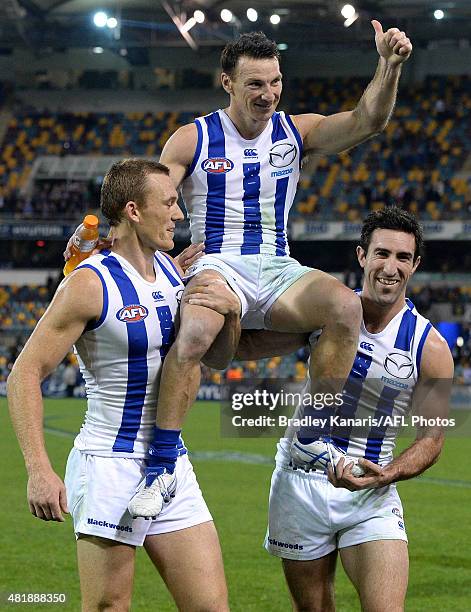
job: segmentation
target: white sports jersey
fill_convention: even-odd
[[[182,184],[182,194],[189,213],[192,242],[205,242],[205,253],[257,254],[261,253],[281,256],[289,254],[286,228],[288,215],[296,193],[302,155],[302,139],[291,118],[283,112],[275,112],[262,133],[252,140],[244,140],[224,110],[220,110],[195,120],[198,133],[197,146],[193,161]]]
[[[333,414],[333,408],[326,408],[321,411],[313,410],[309,413],[318,418],[327,418],[329,423],[327,430],[318,433],[328,434],[333,438],[335,443],[353,457],[362,457],[383,465],[391,461],[397,433],[401,428],[402,418],[407,416],[411,409],[412,394],[419,377],[422,352],[427,337],[432,327],[431,323],[417,312],[411,301],[407,300],[405,306],[381,332],[374,334],[367,331],[362,321],[360,332],[358,350],[352,369],[344,389],[343,405],[339,406]],[[281,439],[279,447],[280,454],[277,459],[286,459],[290,444],[288,439]],[[303,415],[298,407],[296,417]],[[309,392],[310,381],[305,392]],[[334,413],[334,420],[329,419]]]
[[[170,259],[162,253],[156,252],[154,266],[156,277],[154,282],[145,281],[128,261],[119,255],[109,251],[102,251],[79,266],[95,270],[103,285],[103,310],[98,321],[88,326],[75,345],[81,372],[85,380],[88,403],[84,423],[73,445],[83,452],[96,455],[140,458],[145,457],[148,444],[152,437],[155,423],[159,378],[162,362],[174,339],[174,321],[183,287],[179,274]],[[187,452],[180,439],[180,453]]]

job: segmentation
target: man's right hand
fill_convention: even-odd
[[[50,470],[39,470],[30,473],[27,488],[27,495],[29,507],[32,514],[40,519],[48,521],[51,520],[63,523],[64,519],[62,512],[68,513],[65,484],[51,468]]]
[[[104,249],[109,249],[113,246],[114,238],[111,228],[110,231],[106,237],[100,237],[96,246],[93,250],[91,254],[93,255],[98,253]],[[71,247],[73,243],[73,237],[74,235],[80,227],[81,224],[79,224],[72,235],[69,239],[64,252],[63,253],[64,260],[67,262],[71,256]]]
[[[185,291],[183,298],[183,302],[193,305],[203,306],[211,309],[222,315],[236,316],[240,316],[241,307],[240,300],[236,294],[223,279],[212,279],[210,280],[204,280],[189,287]]]

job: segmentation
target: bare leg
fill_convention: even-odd
[[[213,343],[224,324],[224,316],[208,308],[189,304],[182,302],[180,314],[180,327],[176,340],[166,356],[163,367],[157,409],[157,426],[162,429],[181,429],[187,412],[195,400],[200,380],[200,362]],[[200,280],[215,278],[225,280],[217,271],[208,270],[199,274],[188,283],[189,288]]]
[[[229,610],[226,585],[220,548],[217,533],[212,521],[170,533],[156,535],[147,537],[144,545],[149,556],[158,570],[174,599],[179,610],[185,612],[225,612]]]
[[[403,612],[408,582],[408,573],[409,565],[407,543],[401,540],[378,540],[340,549],[342,563],[346,572],[356,589],[360,597],[363,612]]]
[[[338,388],[342,387],[350,372],[357,350],[360,324],[362,313],[360,300],[354,293],[333,277],[320,271],[315,270],[304,275],[283,293],[275,302],[270,312],[271,326],[274,331],[295,332],[310,332],[322,328],[322,333],[311,353],[310,372],[312,381],[329,381]]]
[[[82,612],[96,612],[101,611],[126,612],[130,609],[134,571],[135,548],[132,546],[93,536],[81,535],[77,541],[77,550],[82,602]]]
[[[302,561],[283,559],[283,568],[290,592],[295,612],[335,612],[334,582],[337,554],[337,550],[333,552],[319,559],[308,561]]]

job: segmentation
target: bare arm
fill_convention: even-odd
[[[52,468],[46,450],[43,431],[43,407],[40,384],[42,380],[56,368],[82,333],[88,321],[99,317],[102,306],[102,290],[100,280],[91,270],[86,269],[73,272],[62,282],[45,314],[41,319],[15,363],[7,383],[8,402],[12,422],[23,454],[28,475],[28,500],[31,512],[40,519],[63,521],[62,511],[67,511],[67,506],[64,485]]]
[[[383,471],[387,479],[391,482],[412,478],[422,473],[437,461],[443,446],[445,436],[443,427],[432,423],[448,418],[449,410],[449,400],[453,378],[454,364],[447,342],[432,328],[424,347],[419,381],[414,393],[414,404],[413,415],[424,418],[424,426],[417,426],[417,435],[416,440],[387,466]]]
[[[383,32],[380,22],[374,20],[372,23],[375,30],[375,41],[380,58],[375,75],[363,94],[355,109],[328,116],[324,116],[316,114],[306,114],[293,117],[303,139],[305,152],[310,152],[316,154],[330,154],[344,151],[362,142],[383,130],[386,126],[394,107],[399,79],[403,62],[407,60],[412,51],[412,46],[408,38],[395,27]]]
[[[235,358],[241,360],[254,360],[285,355],[290,354],[308,344],[308,334],[279,332],[264,330],[243,330],[241,335]]]
[[[196,150],[197,142],[197,131],[196,124],[192,123],[179,128],[168,140],[163,149],[159,161],[170,168],[170,175],[176,188],[180,186],[193,159]]]
[[[444,428],[438,424],[437,419],[445,419],[449,412],[449,400],[453,378],[453,360],[446,341],[432,328],[425,344],[422,358],[420,378],[414,392],[413,401],[414,405],[413,414],[424,418],[424,424],[418,427],[415,441],[389,464],[383,468],[365,459],[360,459],[359,463],[367,471],[364,477],[356,478],[351,475],[351,468],[339,469],[337,479],[330,471],[330,478],[335,486],[342,486],[352,490],[381,487],[397,481],[409,479],[422,473],[437,461],[444,443]]]

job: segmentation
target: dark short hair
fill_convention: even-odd
[[[239,58],[245,56],[256,59],[266,59],[275,58],[280,60],[280,53],[275,42],[271,40],[262,32],[251,32],[240,35],[238,39],[227,44],[224,48],[221,54],[221,67],[222,71],[232,77]]]
[[[423,254],[424,241],[422,228],[414,215],[396,206],[392,206],[370,213],[366,218],[363,224],[361,234],[360,245],[365,252],[367,252],[371,241],[371,237],[375,229],[387,229],[399,231],[414,235],[415,241],[414,261]]]
[[[119,224],[122,218],[122,213],[127,202],[134,201],[138,204],[144,205],[147,185],[146,180],[148,175],[158,173],[169,175],[169,170],[167,166],[152,160],[135,158],[130,158],[114,163],[106,174],[102,183],[100,203],[102,213],[109,222],[110,226],[114,226]]]

